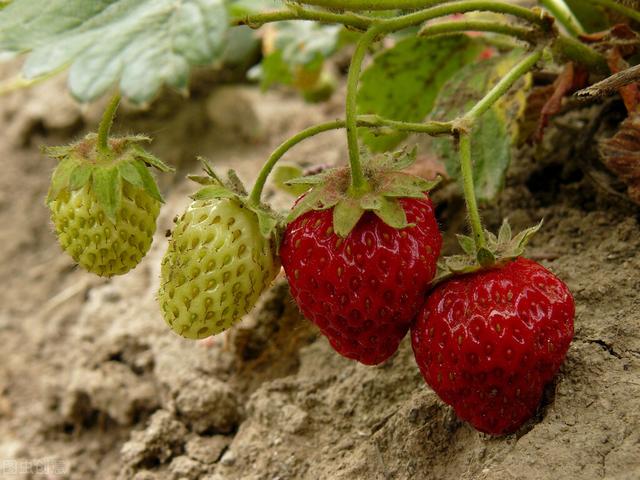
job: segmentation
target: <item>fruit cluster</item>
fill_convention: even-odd
[[[299,187],[311,186],[298,200],[286,221],[247,193],[233,172],[224,183],[204,161],[206,176],[190,177],[201,185],[188,209],[176,221],[162,265],[158,301],[168,326],[181,336],[196,340],[227,330],[253,308],[261,293],[268,288],[283,266],[295,300],[306,317],[316,324],[339,354],[371,366],[391,358],[410,329],[416,361],[426,381],[443,400],[452,405],[460,417],[485,433],[503,434],[515,431],[536,411],[545,385],[553,378],[562,363],[573,334],[574,303],[566,285],[539,264],[521,257],[524,244],[536,228],[512,238],[508,224],[501,229],[499,238],[488,234],[491,265],[478,265],[478,252],[471,237],[459,237],[468,257],[449,259],[439,266],[442,237],[428,192],[435,184],[403,172],[415,159],[415,153],[402,152],[365,159],[366,191],[353,195],[350,168],[339,168],[289,182]],[[114,138],[103,144],[93,134],[78,143],[48,151],[61,161],[54,173],[47,203],[62,247],[84,268],[101,276],[121,275],[137,265],[150,247],[162,198],[147,167],[169,168],[140,147],[141,137]]]

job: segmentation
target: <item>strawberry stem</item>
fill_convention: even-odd
[[[537,34],[537,30],[508,24],[500,22],[476,20],[458,20],[447,22],[439,22],[435,24],[428,24],[419,32],[419,36],[426,37],[453,33],[466,32],[490,32],[509,36],[532,44],[536,44]]]
[[[260,205],[261,195],[267,178],[277,162],[282,158],[287,151],[305,139],[320,133],[345,127],[345,123],[342,119],[321,124],[305,129],[287,140],[274,150],[262,168],[254,185],[249,196],[249,204],[256,206]]]
[[[101,121],[99,125],[97,143],[97,148],[98,152],[104,155],[110,155],[111,151],[108,141],[110,132],[121,97],[119,93],[115,93],[104,111]]]
[[[469,221],[475,243],[479,261],[484,265],[493,263],[493,257],[486,247],[486,240],[478,208],[473,177],[473,168],[471,148],[471,134],[474,125],[481,116],[487,111],[524,75],[532,69],[542,56],[542,50],[537,50],[523,59],[517,64],[461,119],[455,121],[460,127],[459,145],[460,163],[465,201],[469,217]]]
[[[546,8],[558,21],[566,30],[570,34],[574,37],[577,37],[585,33],[579,21],[572,12],[563,0],[540,0],[540,4]]]
[[[261,169],[249,197],[250,203],[254,205],[259,205],[262,193],[268,177],[278,161],[292,148],[299,143],[308,138],[327,131],[346,128],[346,120],[335,120],[310,127],[293,136],[281,144],[275,149]],[[361,115],[356,118],[356,126],[376,129],[374,128],[386,127],[401,131],[439,135],[453,132],[453,123],[436,121],[420,123],[405,122],[387,119],[376,115]]]
[[[378,27],[373,27],[363,34],[356,46],[350,65],[347,82],[346,105],[346,124],[350,166],[351,174],[351,184],[353,192],[356,195],[366,189],[367,183],[365,178],[360,160],[360,155],[357,134],[357,90],[360,77],[363,60],[369,47],[376,37],[378,33]]]
[[[486,248],[486,240],[477,203],[474,185],[470,133],[461,133],[459,139],[459,146],[460,162],[465,201],[469,218],[469,222],[473,235],[476,247],[476,251]]]
[[[498,101],[515,83],[519,79],[533,68],[537,62],[542,58],[543,51],[540,49],[527,56],[517,64],[463,117],[472,124]]]

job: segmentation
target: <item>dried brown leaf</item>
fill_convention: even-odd
[[[640,113],[634,113],[621,123],[618,132],[611,138],[601,141],[599,147],[601,157],[604,164],[622,180],[627,185],[629,197],[636,203],[640,205]]]

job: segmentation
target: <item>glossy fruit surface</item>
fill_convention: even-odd
[[[454,278],[439,285],[430,293],[426,303],[412,330],[412,342],[416,360],[424,378],[444,402],[453,406],[458,416],[483,432],[498,435],[515,431],[534,414],[540,402],[544,386],[555,376],[563,361],[573,336],[574,300],[566,285],[549,271],[537,263],[520,257],[504,266]]]
[[[293,296],[304,315],[316,324],[327,337],[334,349],[344,356],[368,365],[378,364],[389,358],[396,350],[423,302],[426,289],[435,274],[442,241],[430,200],[426,197],[419,199],[401,199],[400,203],[411,226],[398,230],[389,226],[371,212],[366,212],[345,239],[334,233],[332,210],[310,211],[288,224],[280,251],[282,262],[288,278]]]

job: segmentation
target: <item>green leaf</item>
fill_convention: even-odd
[[[76,160],[72,158],[64,158],[58,165],[54,171],[51,182],[47,198],[47,203],[49,203],[57,198],[63,189],[67,188],[69,183],[69,179],[72,172],[77,166],[78,164]]]
[[[138,170],[135,165],[135,161],[122,162],[118,167],[121,177],[128,182],[133,185],[139,188],[143,189],[145,188],[143,180]]]
[[[372,65],[363,72],[360,89],[358,93],[358,113],[363,114],[378,114],[385,117],[408,122],[421,122],[433,108],[437,96],[446,81],[463,66],[476,59],[482,49],[482,45],[466,36],[451,36],[430,38],[412,37],[401,40],[392,48],[384,51],[375,57]],[[369,129],[361,129],[363,141],[374,151],[383,151],[395,148],[407,135],[403,132],[396,132],[377,136]]]
[[[310,21],[284,21],[271,25],[268,50],[259,70],[262,88],[266,89],[274,84],[295,85],[303,90],[313,87],[318,81],[324,60],[335,52],[339,43],[341,27],[334,25],[324,25]]]
[[[139,160],[137,160],[132,162],[133,166],[135,167],[139,174],[142,180],[144,190],[153,198],[160,202],[165,203],[160,193],[155,180],[149,171],[145,163]]]
[[[284,165],[279,165],[273,173],[273,181],[276,187],[281,190],[295,196],[301,195],[309,190],[310,186],[299,184],[289,184],[288,181],[299,178],[303,175],[302,169],[296,166]]]
[[[69,189],[72,191],[79,190],[87,184],[90,179],[92,172],[94,168],[92,165],[85,163],[81,163],[72,171],[69,180]]]
[[[42,76],[70,65],[69,86],[72,94],[82,101],[95,100],[118,82],[123,95],[135,102],[149,102],[164,84],[183,90],[187,89],[190,66],[210,64],[220,56],[228,27],[228,17],[223,0],[105,0],[97,1],[75,0],[47,0],[46,7],[41,0],[21,0],[13,2],[0,12],[0,52],[17,53],[30,52],[23,66],[23,75],[29,79]]]
[[[343,238],[347,237],[352,230],[357,224],[364,213],[364,209],[361,208],[357,200],[352,198],[346,198],[336,204],[333,213],[333,225],[336,234]]]
[[[94,194],[98,203],[102,208],[109,219],[114,223],[116,222],[116,216],[121,206],[122,192],[121,194],[122,184],[121,179],[117,167],[100,168],[100,167],[95,169],[92,176],[93,178],[92,186]]]
[[[383,198],[379,209],[373,211],[383,222],[384,222],[391,227],[398,229],[404,228],[408,226],[405,212],[397,199]]]
[[[260,84],[262,89],[265,90],[271,86],[276,84],[289,85],[293,84],[293,75],[289,67],[282,57],[282,52],[277,51],[264,57],[264,58],[261,64],[250,71],[249,74],[250,78],[255,79],[260,79]]]
[[[481,117],[472,130],[471,138],[474,181],[478,200],[487,202],[493,199],[503,187],[505,177],[511,158],[511,147],[517,133],[515,120],[521,113],[526,101],[525,90],[528,84],[528,78],[523,80]],[[438,99],[432,115],[439,120],[451,120],[465,113],[494,86],[497,81],[520,59],[521,51],[517,53],[467,66],[458,72],[447,82]],[[447,138],[436,138],[432,140],[435,152],[444,160],[449,176],[460,180],[459,155],[452,141]]]

